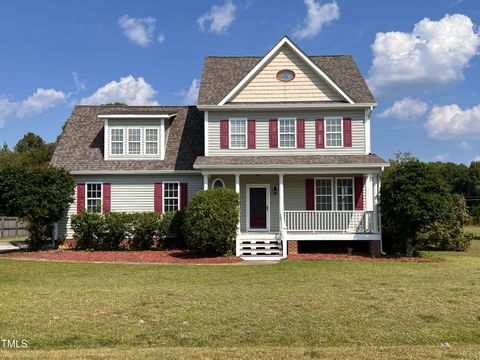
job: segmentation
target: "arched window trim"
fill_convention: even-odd
[[[220,181],[222,185],[222,188],[225,188],[225,184],[223,180],[224,179],[218,178],[216,178],[212,181],[211,188],[214,189],[214,186],[217,181]]]

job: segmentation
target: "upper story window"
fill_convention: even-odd
[[[286,82],[292,81],[295,77],[295,75],[294,71],[288,69],[285,69],[278,71],[276,77],[279,81]]]
[[[230,121],[230,147],[233,149],[245,149],[247,146],[247,132],[246,119],[242,118],[231,118]]]
[[[296,148],[296,118],[279,118],[279,142],[280,148]]]
[[[132,129],[128,129],[128,154],[131,155],[140,155],[141,153],[141,129],[137,128],[130,128]]]
[[[124,151],[124,129],[119,128],[121,129],[113,128],[115,129],[111,129],[111,145],[110,147],[112,156],[113,155],[123,155]]]
[[[87,211],[98,213],[102,212],[102,183],[86,183],[86,207]]]
[[[125,158],[130,157],[140,157],[145,156],[149,157],[159,155],[161,147],[160,131],[160,127],[157,128],[153,127],[111,126],[109,128],[110,135],[109,138],[109,155],[113,157],[121,157]]]
[[[354,210],[354,197],[353,178],[337,178],[337,209],[340,210]]]
[[[333,117],[329,118],[325,118],[325,141],[326,147],[342,147],[343,145],[342,140],[343,138],[342,119],[341,117]]]
[[[158,133],[158,129],[157,129],[151,128],[153,129],[145,129],[145,153],[148,155],[157,155],[158,153],[159,146]]]
[[[167,212],[178,211],[179,209],[180,202],[179,197],[179,183],[177,182],[166,182],[163,184],[164,190],[164,195],[163,199],[164,203],[164,211]]]

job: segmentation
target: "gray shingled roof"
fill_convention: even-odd
[[[73,111],[68,121],[51,160],[51,166],[64,168],[70,171],[104,171],[127,170],[191,170],[197,156],[203,155],[204,140],[203,133],[203,114],[194,107],[180,106],[107,106],[76,106]],[[166,149],[165,160],[145,161],[111,160],[105,161],[103,156],[104,142],[104,121],[96,116],[103,114],[170,114],[176,113],[170,127]]]
[[[373,153],[368,155],[314,155],[258,156],[223,156],[207,157],[201,156],[195,161],[194,168],[199,169],[218,166],[232,167],[239,166],[264,166],[266,165],[283,167],[287,165],[306,166],[319,165],[359,165],[360,168],[363,165],[372,165],[385,166],[389,163]]]
[[[206,57],[204,63],[198,101],[199,105],[216,105],[252,70],[263,57]],[[351,55],[339,55],[337,56],[310,56],[309,58],[349,96],[354,102],[361,103],[375,103],[376,101],[369,89],[354,60]]]

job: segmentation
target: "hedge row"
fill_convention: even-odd
[[[104,214],[100,214],[91,212],[84,212],[72,216],[72,227],[77,248],[85,250],[117,250],[121,249],[144,250],[151,248],[154,244],[158,244],[168,237],[176,237],[180,236],[182,217],[182,212],[171,212],[163,214],[151,213],[131,213],[113,212]]]

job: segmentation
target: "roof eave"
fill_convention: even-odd
[[[210,110],[247,110],[251,109],[255,110],[262,109],[268,110],[275,109],[323,109],[350,108],[364,108],[362,109],[375,108],[377,105],[376,101],[375,103],[359,103],[351,104],[347,103],[337,104],[326,103],[324,104],[320,103],[310,104],[274,104],[276,103],[268,104],[230,104],[220,105],[206,104],[202,104],[196,105],[198,109],[203,111]]]

